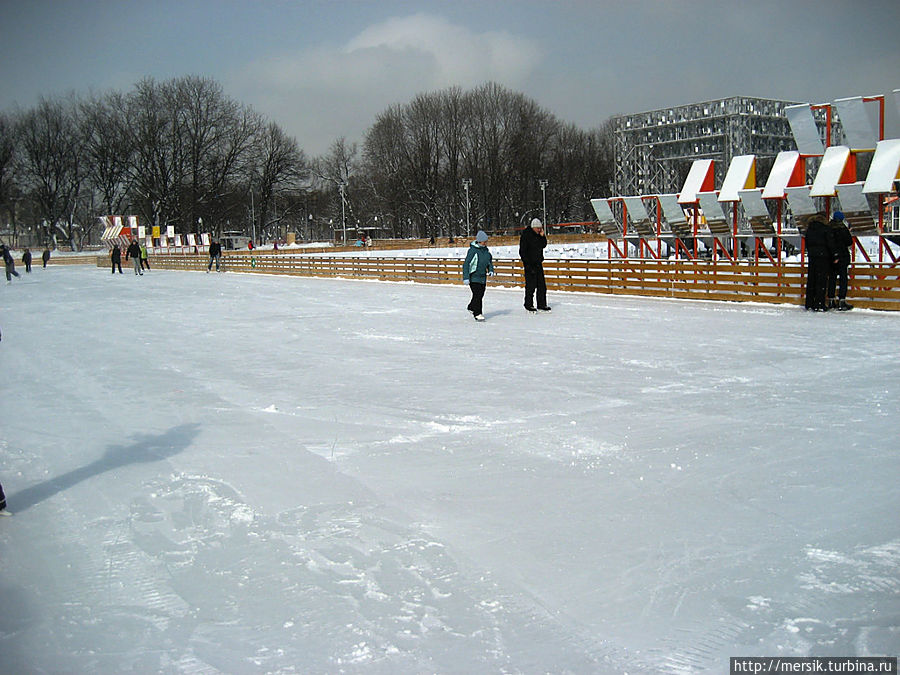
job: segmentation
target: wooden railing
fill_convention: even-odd
[[[800,305],[804,303],[805,269],[798,264],[735,263],[719,261],[666,261],[627,259],[606,260],[584,259],[554,259],[543,262],[548,289],[553,290],[704,300],[775,303]],[[368,256],[352,257],[316,257],[305,255],[274,254],[270,251],[229,253],[224,258],[226,270],[236,272],[450,284],[461,282],[461,260],[446,258],[419,258]],[[857,307],[900,311],[900,267],[884,263],[854,263],[851,267],[848,300]],[[208,255],[153,255],[150,262],[154,268],[205,271],[209,260]],[[524,280],[519,260],[495,259],[496,276],[490,280],[491,285],[521,286]],[[110,261],[100,256],[97,265],[106,268]]]

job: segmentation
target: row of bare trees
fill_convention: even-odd
[[[487,84],[466,93],[455,87],[437,93],[420,95],[406,105],[396,105],[380,114],[365,138],[361,175],[370,196],[369,209],[408,234],[451,235],[478,228],[493,232],[514,230],[535,215],[540,216],[546,199],[548,220],[553,223],[591,220],[589,198],[608,193],[614,164],[612,136],[608,124],[590,132],[562,122],[529,98],[495,84]]]
[[[53,240],[79,248],[98,237],[99,215],[136,214],[143,225],[175,226],[177,233],[237,231],[261,240],[283,237],[288,232],[319,239],[359,228],[375,228],[378,236],[463,235],[468,218],[473,229],[511,230],[546,205],[550,222],[589,220],[589,197],[607,193],[613,175],[612,140],[607,125],[588,132],[564,123],[526,97],[491,83],[465,93],[457,88],[418,96],[406,105],[395,105],[378,116],[359,147],[340,138],[324,156],[309,161],[296,140],[248,106],[230,99],[215,80],[191,76],[161,82],[145,78],[126,93],[43,99],[31,109],[0,114],[0,220],[14,240],[21,229],[31,229],[41,245]],[[539,181],[547,181],[545,195]]]
[[[178,232],[216,231],[260,225],[261,233],[278,222],[268,208],[282,191],[292,193],[308,179],[308,161],[294,139],[253,110],[228,98],[219,84],[207,78],[187,77],[160,83],[146,78],[130,92],[80,98],[43,99],[30,110],[0,116],[0,202],[14,231],[26,222],[39,223],[42,244],[53,237],[77,248],[96,231],[101,215],[136,214],[143,225],[175,225]],[[260,206],[250,214],[247,207],[255,197]]]

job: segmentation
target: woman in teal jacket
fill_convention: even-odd
[[[485,321],[482,311],[482,302],[486,287],[487,276],[494,274],[492,255],[486,245],[489,236],[483,231],[479,230],[474,241],[470,245],[466,258],[463,264],[463,283],[470,286],[472,298],[467,308],[473,314],[476,321]]]

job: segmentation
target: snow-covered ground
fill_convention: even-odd
[[[0,519],[0,673],[724,673],[735,655],[896,655],[900,649],[900,436],[898,432],[900,315],[867,311],[813,314],[794,307],[689,302],[551,293],[552,315],[526,315],[519,290],[488,287],[483,325],[471,321],[466,287],[152,270],[139,279],[84,265],[38,269],[0,290],[2,409],[0,476],[15,517]]]

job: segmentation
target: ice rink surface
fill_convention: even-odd
[[[49,267],[0,289],[2,405],[0,477],[15,517],[0,520],[0,673],[723,673],[731,655],[896,655],[900,649],[900,365],[900,315],[867,311],[815,314],[793,307],[550,293],[551,315],[526,315],[519,290],[487,287],[484,325],[471,321],[466,287],[162,271],[116,276],[92,267]]]

